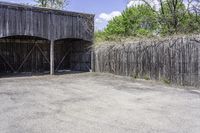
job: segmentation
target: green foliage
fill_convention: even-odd
[[[146,74],[143,78],[146,80],[150,80],[150,77],[147,75]]]
[[[125,30],[125,28],[123,24],[124,24],[123,16],[118,16],[120,17],[116,17],[111,21],[110,21],[108,26],[105,30],[105,33],[108,35],[112,35],[112,33],[116,34],[117,35],[126,33]]]
[[[140,5],[140,6],[133,8],[128,8],[123,12],[121,16],[116,17],[112,20],[109,23],[107,27],[104,31],[104,35],[105,33],[107,36],[115,34],[115,35],[128,36],[138,36],[142,35],[148,36],[152,34],[157,28],[156,14],[147,6],[145,5]]]
[[[121,15],[116,17],[108,23],[107,27],[102,31],[100,32],[96,32],[95,35],[97,41],[106,40],[104,41],[115,40],[121,37],[144,37],[163,36],[177,34],[182,34],[199,33],[200,31],[200,16],[188,11],[185,6],[185,4],[179,0],[176,1],[172,0],[165,0],[162,4],[162,9],[161,7],[159,11],[152,9],[149,5],[145,4],[134,7],[128,8],[123,11]]]
[[[163,78],[162,79],[163,83],[167,84],[171,84],[171,81],[169,79]]]
[[[161,35],[170,35],[179,33],[183,33],[185,34],[190,33],[199,32],[199,26],[200,26],[195,19],[195,14],[189,14],[189,13],[184,4],[179,0],[178,0],[175,4],[173,0],[168,0],[170,1],[165,1],[164,0],[163,5],[159,12],[159,18],[161,27],[160,30]],[[200,18],[199,15],[198,18]]]
[[[66,5],[67,7],[68,4],[68,0],[34,0],[37,4],[37,6],[44,7],[52,8],[59,9],[64,9]]]
[[[49,0],[36,0],[34,1],[39,4],[37,5],[43,7],[48,7]]]
[[[122,37],[121,35],[111,34],[109,35],[107,34],[103,31],[97,31],[96,33],[95,31],[94,37],[95,35],[95,40],[96,42],[109,41],[116,41]]]
[[[136,74],[132,74],[131,77],[134,79],[138,79],[139,78],[138,73],[134,73]]]

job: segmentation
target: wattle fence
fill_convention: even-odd
[[[126,76],[130,76],[134,78],[141,78],[150,79],[161,80],[167,83],[172,83],[182,85],[196,86],[200,87],[200,36],[192,36],[188,37],[181,37],[171,38],[160,41],[142,41],[134,42],[126,44],[118,43],[120,44],[107,44],[99,46],[94,49],[93,58],[93,71],[98,72],[106,72]]]

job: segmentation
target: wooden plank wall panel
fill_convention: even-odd
[[[42,8],[20,5],[2,2],[0,2],[0,38],[4,38],[0,40],[0,52],[6,59],[8,62],[7,64],[1,56],[0,59],[0,65],[2,72],[13,72],[8,64],[12,65],[15,72],[33,46],[32,42],[35,36],[37,41],[42,37],[44,42],[39,44],[42,50],[49,59],[49,45],[44,40],[51,40],[55,41],[66,39],[71,39],[75,40],[72,52],[69,57],[65,60],[63,65],[61,68],[69,67],[72,69],[81,71],[82,70],[89,70],[91,62],[90,59],[91,54],[89,48],[92,45],[94,28],[94,15],[79,13],[64,11]],[[45,71],[49,69],[48,63],[38,49],[32,52],[30,56],[20,70],[20,72],[24,72]],[[55,62],[57,63],[62,56],[68,48],[68,45],[72,42],[66,42],[58,49],[57,53],[62,55],[58,55]],[[24,36],[28,42],[23,43]],[[74,55],[77,59],[72,59]],[[22,39],[21,42],[19,40]],[[14,41],[18,40],[17,42]]]
[[[91,68],[91,49],[90,51],[91,42],[89,42],[81,40],[69,39],[65,39],[67,40],[57,41],[55,44],[55,69],[59,66],[59,68],[58,70],[67,70],[84,71],[89,71]],[[61,62],[60,67],[59,64],[60,62],[66,54],[67,52],[67,56],[64,59],[62,63]]]
[[[91,42],[84,41],[80,40],[77,40],[73,42],[71,56],[70,54],[70,59],[71,69],[77,71],[90,71],[91,67],[91,50],[90,45],[91,47]]]
[[[49,61],[46,60],[45,58],[46,57],[49,60],[49,59],[50,53],[49,55],[50,47],[49,42],[44,40],[39,42],[36,42],[36,40],[25,38],[26,42],[24,42],[24,39],[18,39],[18,41],[17,41],[14,39],[7,39],[9,38],[1,40],[0,47],[0,69],[1,67],[0,73],[10,73],[29,72],[42,72],[49,71]],[[39,48],[37,47],[35,47],[31,53],[30,52],[35,44],[38,44]],[[26,58],[29,53],[31,54],[30,55],[26,60]],[[21,64],[23,64],[20,69],[19,68]],[[24,59],[26,61],[23,63]],[[40,50],[41,48],[41,52]]]
[[[119,75],[127,76],[131,76],[136,78],[140,77],[141,78],[147,78],[165,81],[166,82],[170,82],[182,85],[200,86],[200,43],[199,36],[191,36],[189,37],[182,37],[170,39],[159,41],[148,41],[150,42],[145,41],[135,42],[129,44],[123,45],[125,44],[104,45],[95,49],[95,63],[94,61],[95,66],[94,70],[97,72],[107,72]]]
[[[14,5],[12,4],[8,5],[1,2],[0,3],[0,37],[4,37],[18,35],[26,35],[39,37],[44,38],[50,40],[57,40],[67,38],[73,38],[82,39],[88,41],[92,41],[93,39],[94,25],[94,17],[93,15],[63,11],[40,8],[25,6]]]

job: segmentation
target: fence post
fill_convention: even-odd
[[[96,50],[92,49],[91,54],[91,72],[95,72],[95,51]]]
[[[50,75],[54,75],[54,42],[55,41],[51,40],[50,47]]]
[[[198,82],[199,80],[200,81],[200,43],[198,46]],[[200,82],[199,82],[197,84],[197,86],[200,86]]]

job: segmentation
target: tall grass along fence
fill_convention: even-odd
[[[94,49],[93,58],[93,70],[96,72],[107,72],[119,75],[128,76],[135,78],[141,78],[150,79],[161,80],[167,83],[173,83],[181,85],[200,86],[200,36],[192,36],[188,37],[182,37],[170,38],[158,41],[140,41],[124,44],[122,42],[118,44],[107,44],[99,46]]]

